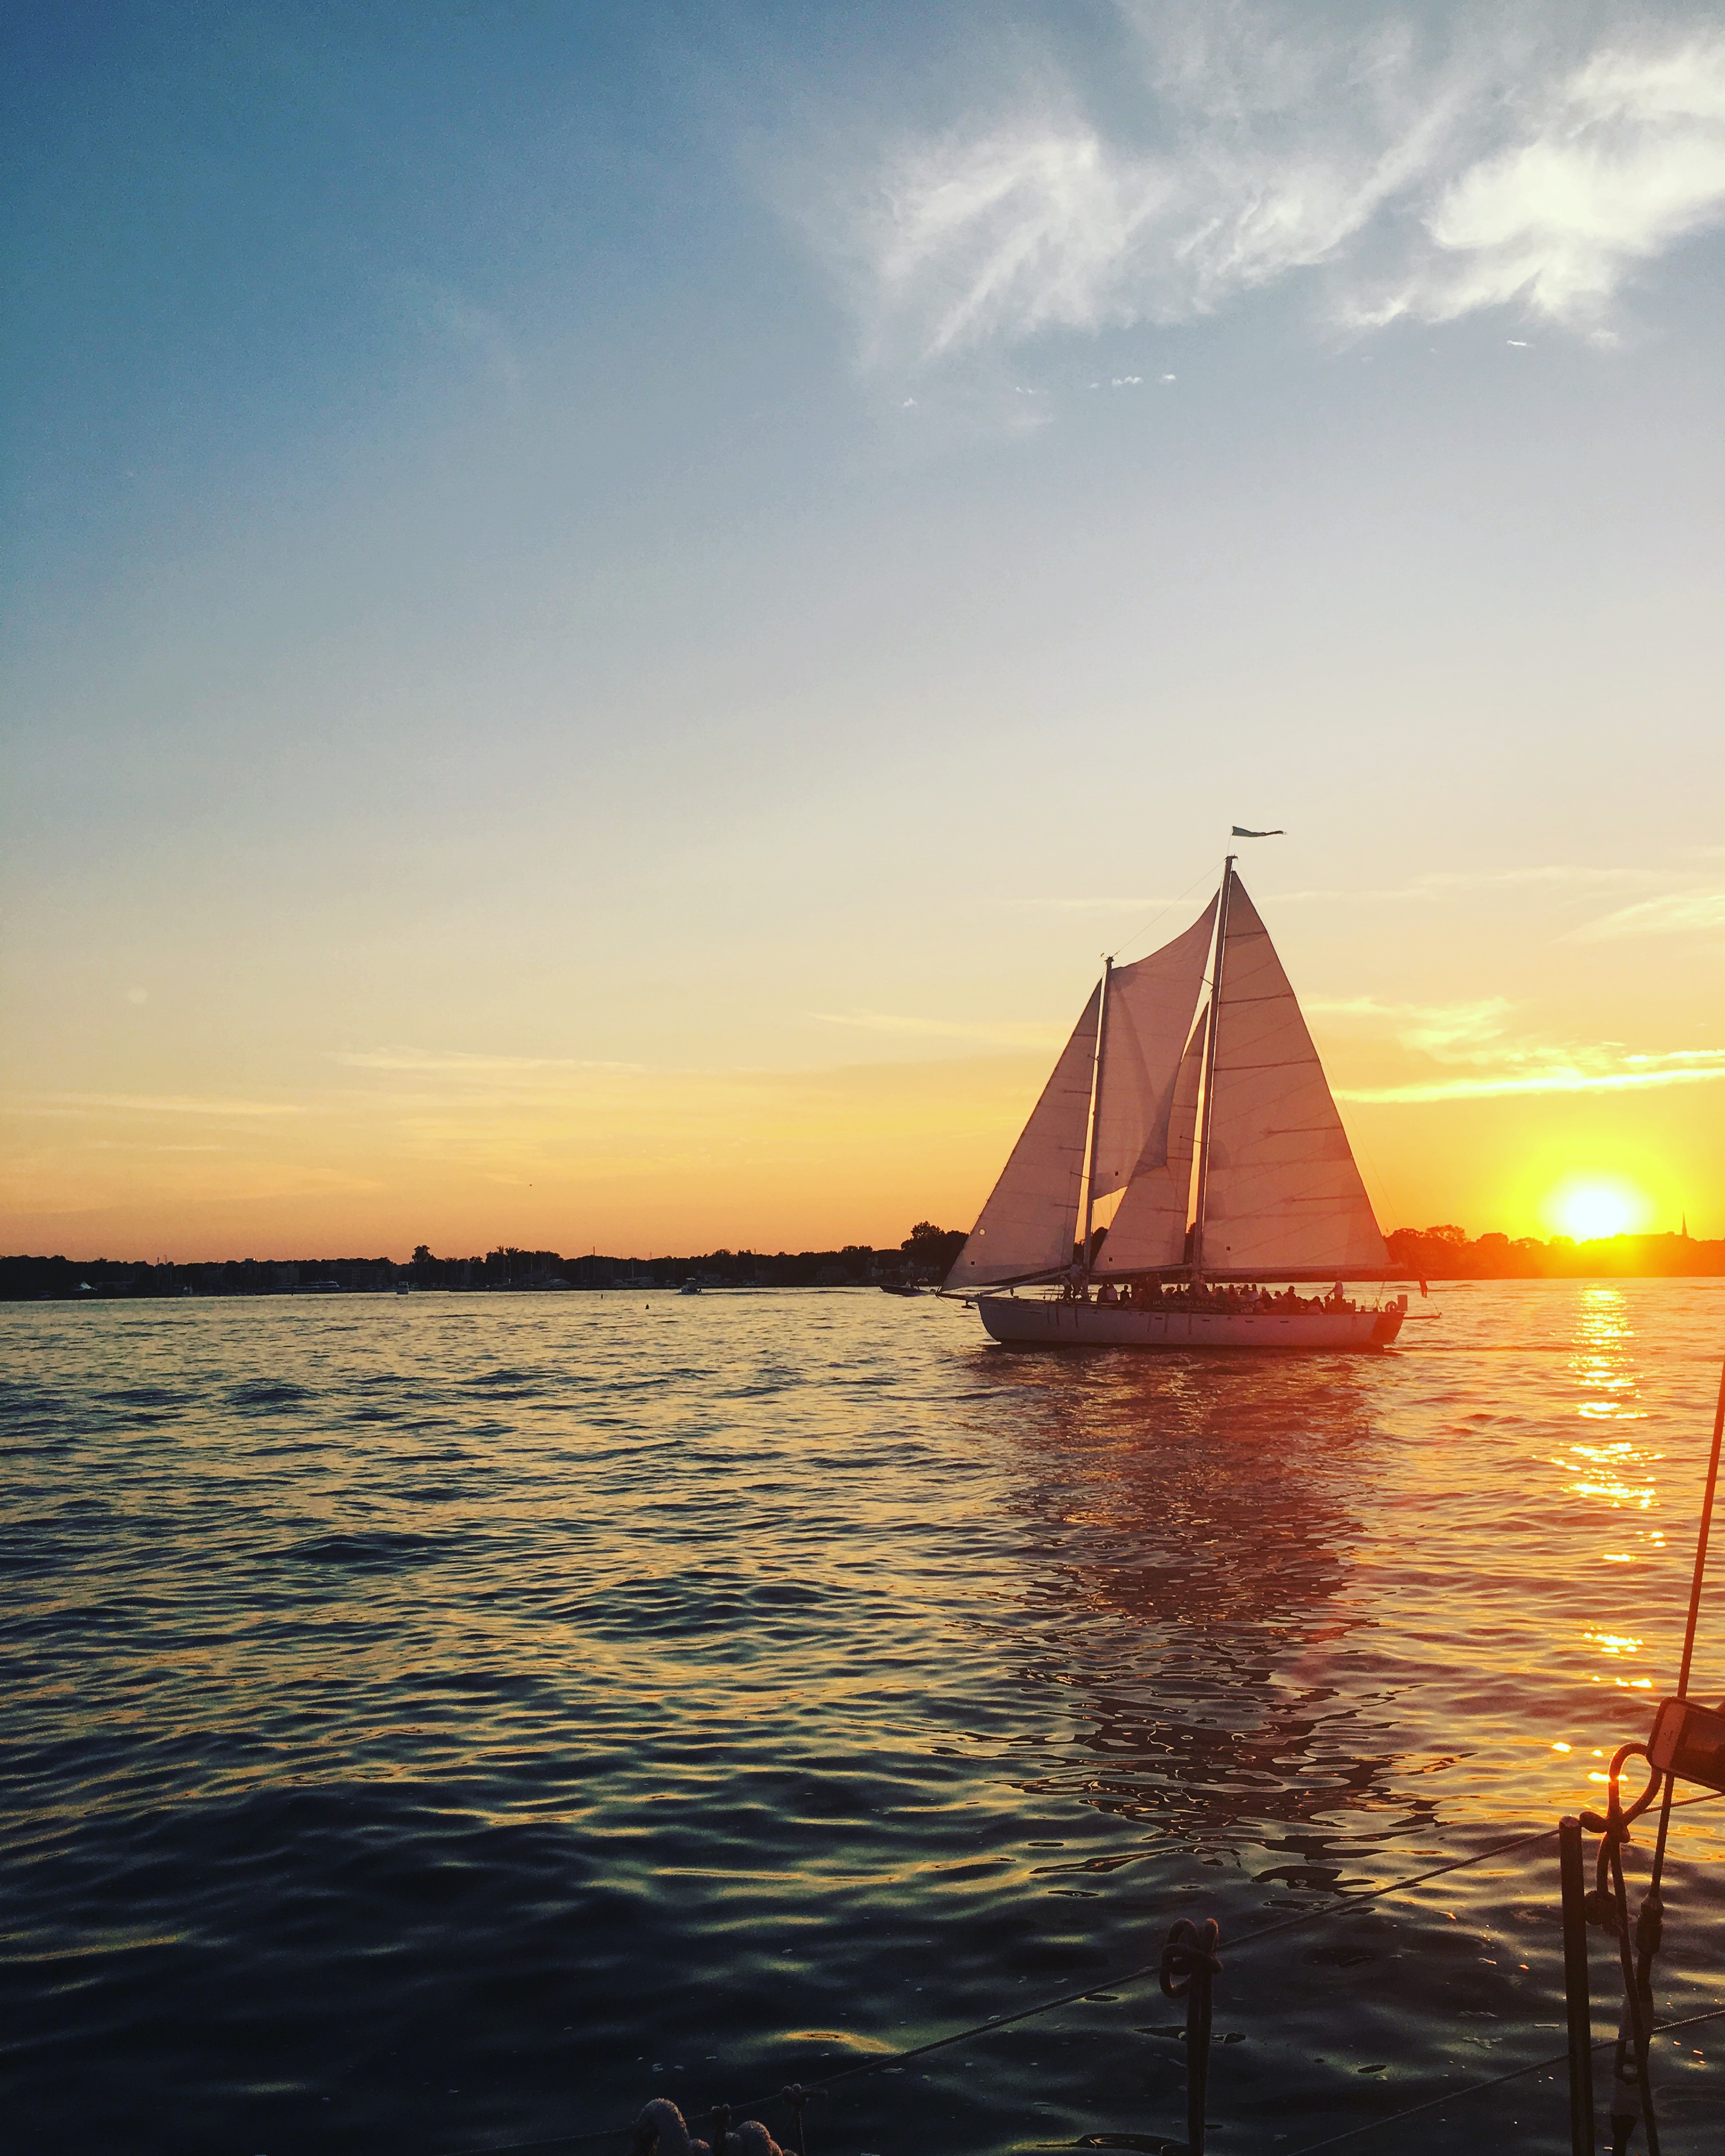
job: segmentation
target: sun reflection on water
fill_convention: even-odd
[[[1658,1467],[1663,1455],[1652,1450],[1637,1433],[1607,1437],[1599,1424],[1635,1424],[1649,1419],[1640,1398],[1640,1369],[1627,1300],[1620,1287],[1602,1284],[1588,1287],[1579,1296],[1568,1368],[1578,1393],[1574,1411],[1583,1423],[1594,1426],[1587,1438],[1573,1440],[1553,1462],[1565,1476],[1564,1494],[1601,1506],[1613,1514],[1651,1515],[1659,1505]],[[1602,1565],[1634,1565],[1640,1557],[1663,1550],[1665,1533],[1651,1524],[1625,1532],[1629,1522],[1620,1518],[1598,1555]],[[1582,1631],[1581,1639],[1598,1656],[1619,1662],[1640,1654],[1645,1640],[1614,1628],[1604,1620]],[[1609,1681],[1617,1689],[1651,1690],[1652,1678],[1612,1673]]]
[[[1570,1448],[1575,1471],[1591,1478],[1568,1485],[1572,1494],[1604,1499],[1615,1509],[1630,1505],[1640,1511],[1651,1510],[1656,1493],[1651,1476],[1632,1481],[1626,1471],[1642,1466],[1646,1456],[1630,1443],[1624,1442],[1604,1447],[1575,1445]],[[1559,1460],[1559,1466],[1572,1464]]]
[[[1630,1635],[1617,1635],[1599,1631],[1591,1631],[1583,1635],[1599,1645],[1604,1652],[1609,1655],[1635,1654],[1645,1642],[1642,1640]]]

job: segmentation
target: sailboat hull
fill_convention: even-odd
[[[989,1335],[998,1342],[1017,1346],[1065,1347],[1092,1345],[1158,1348],[1304,1349],[1358,1352],[1381,1349],[1394,1342],[1401,1328],[1404,1313],[1394,1308],[1356,1312],[1235,1314],[1209,1311],[1157,1310],[983,1294],[976,1297],[976,1307]]]

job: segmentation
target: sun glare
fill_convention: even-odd
[[[1558,1230],[1579,1241],[1594,1240],[1634,1231],[1644,1224],[1651,1209],[1644,1194],[1628,1183],[1612,1178],[1596,1176],[1579,1176],[1568,1180],[1553,1194],[1546,1210]]]

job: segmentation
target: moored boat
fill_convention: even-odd
[[[1261,1348],[1380,1349],[1394,1341],[1406,1317],[1406,1295],[1363,1305],[1347,1294],[1348,1283],[1383,1282],[1394,1270],[1292,986],[1230,855],[1219,891],[1189,929],[1142,961],[1106,968],[944,1286],[973,1301],[992,1338],[1014,1344]],[[1266,1291],[1271,1282],[1331,1284],[1321,1298]]]

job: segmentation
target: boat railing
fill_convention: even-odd
[[[780,2147],[757,2122],[745,2118],[767,2143],[729,2127],[739,2113],[784,2107],[791,2114],[783,2151],[808,2156],[802,2116],[808,2100],[864,2077],[890,2071],[1061,2009],[1110,1995],[1153,1977],[1167,1997],[1185,2000],[1189,2110],[1186,2141],[1165,2143],[1186,2156],[1204,2156],[1214,1986],[1223,1966],[1220,1931],[1216,1922],[1182,1917],[1173,1925],[1155,1959],[1100,1975],[1076,1988],[916,2046],[876,2053],[807,2087],[798,2082],[690,2114],[688,2123],[712,2127],[711,2156],[765,2156]],[[1489,1861],[1557,1841],[1564,1876],[1571,1869],[1571,1820],[1556,1827],[1524,1834],[1444,1861],[1380,1887],[1337,1891],[1332,1902],[1258,1927],[1226,1943],[1230,1961],[1250,1947],[1326,1918],[1337,1917]],[[1621,2035],[1594,2039],[1589,2021],[1574,2017],[1572,1975],[1571,2040],[1567,2049],[1300,2146],[1287,2156],[1308,2156],[1379,2133],[1439,2105],[1448,2106],[1537,2074],[1569,2067],[1572,2092],[1578,2081],[1578,2057],[1622,2047]],[[444,2156],[506,2156],[514,2150],[572,2148],[608,2142],[632,2156],[652,2156],[649,2114],[661,2107],[661,2098],[630,2124],[444,2153]],[[1686,2030],[1725,2018],[1724,2005],[1643,2029],[1645,2038]],[[1594,2156],[1591,2115],[1584,2142],[1577,2127],[1574,2156]],[[1674,1809],[1717,1800],[1725,1791],[1709,1791],[1676,1801]],[[1656,2129],[1649,2137],[1649,2156],[1659,2156]]]

